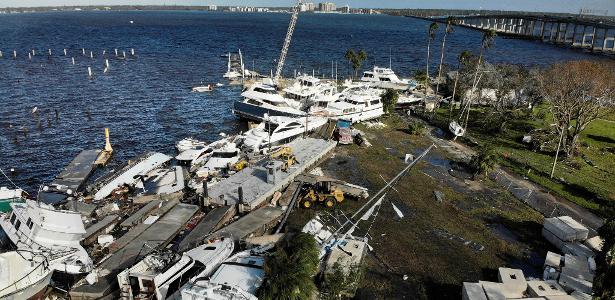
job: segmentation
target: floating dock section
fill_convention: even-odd
[[[238,241],[253,236],[259,236],[264,234],[278,223],[282,216],[284,210],[278,207],[274,207],[266,206],[251,212],[245,216],[223,228],[215,232],[207,238],[217,238],[222,237],[234,239]]]
[[[198,207],[194,205],[178,203],[170,211],[163,216],[156,222],[150,225],[140,224],[127,233],[128,236],[134,230],[139,234],[129,241],[125,243],[98,266],[99,278],[97,283],[90,285],[86,283],[71,290],[70,295],[72,300],[87,299],[119,299],[119,292],[116,275],[121,271],[131,266],[156,249],[166,246],[183,228],[185,224],[189,221],[198,210]],[[122,240],[123,236],[117,242]]]
[[[236,206],[222,206],[216,208],[211,211],[204,217],[200,221],[195,228],[188,233],[181,242],[178,247],[178,252],[183,252],[196,247],[202,243],[209,235],[219,229],[234,217],[237,211]]]
[[[321,159],[336,147],[336,142],[312,138],[306,138],[304,139],[297,139],[289,144],[293,151],[298,163],[291,166],[287,172],[276,172],[274,180],[267,176],[269,171],[265,166],[268,162],[267,160],[256,166],[246,168],[210,188],[208,194],[211,203],[222,205],[229,205],[240,204],[247,210],[253,210],[264,205],[268,199],[270,199],[276,191],[279,191],[290,184],[294,178],[316,164]],[[241,187],[242,192],[239,191]]]
[[[102,150],[83,150],[75,157],[53,181],[52,185],[64,187],[70,189],[74,192],[81,190],[84,184],[96,167],[95,163],[101,151]]]

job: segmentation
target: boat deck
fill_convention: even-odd
[[[272,197],[275,192],[281,190],[292,182],[294,178],[314,165],[322,158],[335,148],[336,143],[332,141],[327,141],[322,139],[308,138],[303,139],[299,138],[289,144],[293,151],[298,163],[293,165],[288,172],[282,172],[280,177],[275,184],[268,183],[266,171],[263,166],[266,161],[257,166],[248,167],[215,185],[210,188],[208,193],[211,202],[220,205],[233,205],[239,203],[239,198],[238,189],[242,186],[243,194],[243,205],[249,210],[253,210],[264,205],[268,199]]]
[[[53,181],[52,184],[66,186],[74,191],[79,191],[83,186],[83,185],[96,167],[95,163],[101,151],[102,150],[83,150],[75,157]]]

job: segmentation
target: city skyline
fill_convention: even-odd
[[[457,1],[443,0],[424,1],[416,0],[390,1],[360,0],[346,0],[344,1],[332,1],[339,7],[346,5],[353,7],[370,8],[402,8],[435,9],[474,9],[517,11],[559,12],[568,13],[578,13],[580,9],[586,9],[598,11],[602,14],[615,15],[615,1],[611,0],[563,0],[559,1],[549,0],[519,0],[514,2],[483,0],[461,0]],[[261,0],[249,1],[229,0],[207,1],[181,0],[141,0],[137,1],[121,0],[4,0],[0,7],[28,7],[51,6],[77,6],[100,5],[179,5],[202,6],[210,5],[229,6],[255,6],[278,7],[287,7],[295,3],[295,1],[279,0]],[[308,1],[317,4],[326,1]]]

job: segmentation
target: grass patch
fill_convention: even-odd
[[[522,136],[537,128],[549,129],[551,115],[547,106],[543,105],[536,108],[531,115],[511,120],[504,133],[491,131],[484,121],[486,113],[484,108],[477,108],[471,112],[467,138],[481,145],[492,145],[499,154],[498,160],[500,164],[565,198],[600,215],[605,216],[600,205],[615,205],[615,152],[611,149],[615,148],[615,123],[607,120],[596,120],[590,124],[580,137],[580,149],[581,155],[557,163],[553,180],[550,176],[554,154],[531,150],[527,145],[521,142]],[[447,107],[442,107],[432,117],[432,124],[447,130],[449,112]]]

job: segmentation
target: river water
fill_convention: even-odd
[[[241,48],[247,68],[266,74],[275,66],[288,24],[289,14],[237,14],[233,13],[165,11],[147,12],[64,12],[0,15],[0,49],[4,56],[0,61],[0,168],[6,171],[16,184],[29,191],[36,190],[39,185],[50,181],[83,149],[102,148],[104,144],[103,128],[109,127],[115,152],[114,163],[119,163],[147,151],[158,151],[173,155],[175,141],[189,136],[211,141],[221,132],[233,133],[242,130],[242,125],[231,113],[232,102],[240,98],[241,87],[227,85],[221,76],[226,70],[226,60],[220,55]],[[382,16],[302,14],[299,18],[284,72],[290,76],[295,70],[331,76],[333,62],[337,62],[339,77],[348,74],[348,66],[342,57],[348,48],[365,49],[369,56],[364,67],[392,65],[399,75],[408,76],[425,65],[427,21],[410,18]],[[522,63],[528,65],[545,65],[553,62],[593,57],[586,54],[536,42],[498,38],[495,45],[486,56],[489,62]],[[448,38],[446,63],[455,64],[457,55],[464,50],[478,51],[482,33],[462,28],[457,28]],[[191,87],[201,82],[226,84],[212,93],[197,94],[190,91]],[[439,57],[439,40],[435,40],[431,70],[435,68]],[[117,59],[113,53],[116,48],[127,53],[128,59]],[[108,74],[103,74],[104,59],[109,59],[110,66]],[[88,80],[87,66],[92,67],[94,77]],[[0,186],[9,186],[7,180],[0,175]],[[30,60],[27,53],[33,49],[37,54]],[[130,55],[130,48],[136,49],[136,57]],[[13,49],[17,50],[17,59],[12,59]],[[68,48],[68,56],[63,56],[63,48]],[[72,66],[71,57],[75,57],[76,64]],[[82,48],[86,49],[86,56],[82,56]]]

